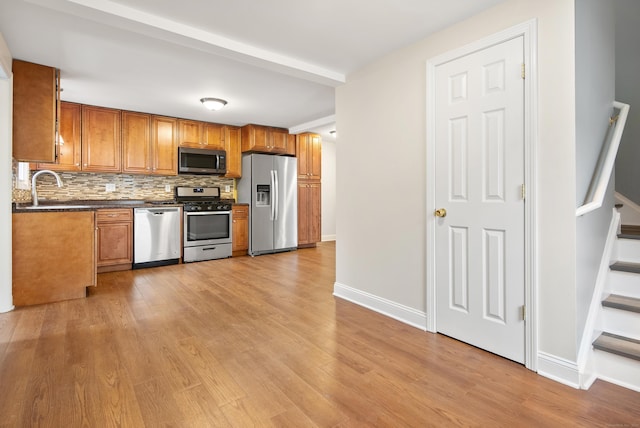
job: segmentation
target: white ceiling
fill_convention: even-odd
[[[63,100],[193,119],[238,125],[253,123],[289,128],[293,132],[320,131],[326,141],[335,139],[327,132],[334,129],[334,89],[345,81],[350,73],[391,52],[498,3],[502,0],[226,0],[0,0],[0,31],[14,57],[59,68],[62,76]],[[217,112],[209,112],[198,102],[201,97],[225,98],[229,105]]]

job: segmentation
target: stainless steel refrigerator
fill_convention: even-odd
[[[242,178],[237,182],[238,202],[249,204],[249,254],[253,256],[261,254],[293,250],[297,248],[298,242],[297,230],[298,226],[297,215],[297,159],[292,157],[257,154],[244,154],[242,160]]]

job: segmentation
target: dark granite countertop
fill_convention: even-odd
[[[16,213],[35,212],[60,211],[82,211],[113,208],[137,208],[167,206],[181,206],[183,205],[171,200],[155,200],[149,201],[141,200],[124,199],[120,200],[82,200],[60,201],[49,200],[39,201],[39,205],[34,207],[31,203],[12,203],[12,212]]]

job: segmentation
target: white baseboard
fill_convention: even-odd
[[[553,355],[542,352],[538,352],[538,374],[558,382],[577,389],[580,389],[580,377],[578,367],[576,363]]]
[[[14,305],[8,305],[10,306],[6,306],[0,307],[0,313],[4,313],[12,311],[16,308],[15,307]]]
[[[336,240],[336,236],[335,234],[333,235],[322,235],[321,240],[322,242],[329,241],[334,241]]]
[[[427,320],[426,313],[377,296],[336,282],[334,285],[334,291],[333,295],[389,317],[412,326],[426,331]]]

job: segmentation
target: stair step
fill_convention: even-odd
[[[640,298],[640,278],[638,274],[626,272],[614,271],[610,271],[607,285],[604,290],[608,294],[613,294],[624,295],[630,297]]]
[[[621,233],[617,235],[618,238],[623,239],[631,239],[640,240],[640,234],[637,234]]]
[[[604,332],[593,342],[593,348],[640,361],[640,340],[631,339],[626,337]]]
[[[602,301],[602,306],[612,308],[624,310],[634,312],[640,313],[640,299],[624,296],[612,294]]]
[[[622,234],[627,234],[640,235],[640,226],[636,225],[621,225],[621,230]]]
[[[611,270],[628,272],[635,273],[640,273],[640,263],[626,262],[621,262],[619,261],[609,266]]]

